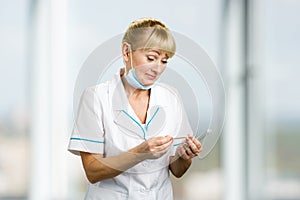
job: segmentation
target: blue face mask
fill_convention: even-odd
[[[132,68],[128,71],[128,73],[124,75],[126,80],[130,85],[136,89],[140,89],[145,90],[151,89],[151,88],[154,84],[147,86],[146,86],[142,84],[141,84],[136,75],[135,70],[136,69]]]
[[[131,69],[127,72],[129,73],[125,73],[124,78],[125,76],[126,81],[133,87],[136,89],[148,90],[151,89],[151,88],[154,84],[147,86],[143,85],[138,79],[134,68],[133,69],[132,60],[132,52],[131,47],[129,44],[130,54],[131,54],[130,59]]]

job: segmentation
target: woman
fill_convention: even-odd
[[[174,55],[176,46],[174,39],[165,25],[158,20],[146,18],[132,22],[124,35],[122,43],[122,55],[125,66],[120,71],[112,80],[86,89],[82,96],[72,136],[70,140],[69,149],[72,153],[80,154],[86,175],[90,183],[85,199],[100,199],[159,199],[169,200],[173,199],[172,188],[169,171],[176,177],[181,177],[187,170],[191,164],[193,158],[201,152],[201,142],[194,138],[179,96],[174,88],[157,82],[167,65],[168,59]],[[176,142],[176,137],[185,137],[185,141]]]

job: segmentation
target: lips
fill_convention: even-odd
[[[156,78],[156,77],[157,76],[146,73],[146,77],[147,75],[148,79],[153,80],[157,79]]]

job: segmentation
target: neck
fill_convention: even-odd
[[[124,68],[122,68],[120,74],[123,85],[126,93],[127,97],[134,96],[143,96],[148,95],[150,94],[150,90],[147,90],[137,89],[131,86],[126,80],[124,76],[124,72],[125,72]]]

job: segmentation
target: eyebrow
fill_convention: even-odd
[[[148,51],[150,52],[154,52],[158,54],[158,55],[162,55],[161,54],[159,51],[152,49]],[[165,54],[165,57],[168,59],[169,58],[167,54]]]
[[[150,52],[154,52],[158,54],[159,56],[160,54],[160,52],[156,50],[151,49],[151,50],[148,51]]]

